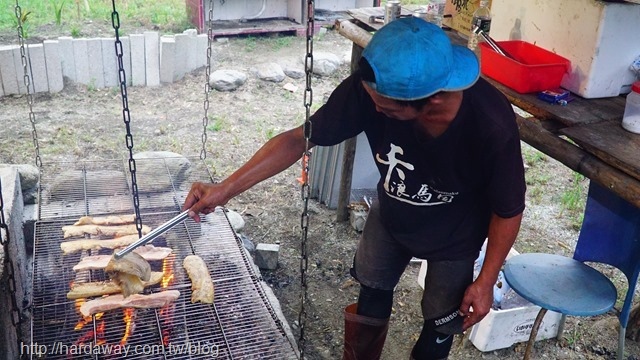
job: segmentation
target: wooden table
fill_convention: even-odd
[[[487,79],[504,93],[514,105],[531,114],[531,117],[517,116],[521,139],[539,150],[592,180],[606,187],[636,206],[640,208],[640,135],[631,133],[622,128],[621,123],[626,99],[621,96],[611,98],[593,99],[584,99],[577,96],[566,106],[551,104],[538,99],[535,94],[520,94],[492,80]],[[353,42],[352,69],[375,30],[379,29],[384,24],[368,22],[371,15],[378,16],[383,14],[383,9],[377,7],[356,9],[347,11],[353,18],[336,20],[338,32]],[[355,142],[346,146],[343,167],[338,207],[338,219],[344,219],[348,217],[347,207],[349,199],[348,191],[351,187],[351,179],[353,155],[348,151],[355,151]],[[452,42],[460,44],[467,43],[452,30],[449,34]],[[409,16],[412,12],[403,8],[403,15]]]

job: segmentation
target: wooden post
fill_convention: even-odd
[[[349,218],[349,210],[348,206],[350,203],[351,190],[354,164],[356,150],[357,138],[353,137],[345,141],[344,145],[341,177],[336,215],[337,221],[347,221]],[[355,72],[358,67],[358,62],[362,54],[363,48],[355,43],[352,46],[351,69],[351,73]]]

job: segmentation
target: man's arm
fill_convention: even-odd
[[[302,157],[305,147],[305,140],[302,126],[282,133],[269,140],[241,167],[220,183],[208,184],[197,182],[193,184],[183,206],[183,211],[190,208],[189,216],[195,220],[200,221],[199,213],[209,213],[214,211],[216,206],[221,206],[225,204],[232,198],[260,182],[285,170]],[[310,142],[310,147],[314,146]]]
[[[502,218],[494,214],[492,215],[489,227],[487,245],[483,266],[477,278],[467,289],[460,307],[460,311],[465,318],[463,326],[465,330],[483,319],[489,311],[493,302],[493,288],[497,280],[498,275],[508,254],[516,239],[520,226],[522,218],[522,213],[510,218]],[[472,306],[473,311],[469,311]]]

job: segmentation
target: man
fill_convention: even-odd
[[[352,274],[361,284],[358,302],[345,308],[344,359],[379,359],[385,339],[392,306],[393,290],[412,256],[428,260],[428,267],[422,304],[424,326],[410,356],[415,359],[447,359],[454,336],[481,320],[489,311],[493,301],[493,287],[502,264],[518,233],[524,206],[525,183],[518,131],[511,105],[499,91],[479,77],[479,66],[476,56],[464,47],[452,45],[440,28],[417,18],[403,18],[387,24],[374,35],[363,53],[359,70],[343,81],[334,91],[326,104],[312,116],[311,145],[332,145],[365,131],[381,177],[378,186],[378,200],[372,205],[354,259]],[[183,209],[191,209],[190,216],[199,221],[199,213],[208,213],[257,183],[286,169],[300,158],[305,146],[302,126],[273,137],[245,164],[221,183],[213,184],[194,183]],[[485,259],[479,275],[473,280],[474,261],[485,239],[488,239]]]

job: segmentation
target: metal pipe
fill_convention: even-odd
[[[150,232],[135,242],[131,244],[122,250],[114,254],[114,259],[121,259],[121,258],[140,246],[144,245],[159,236],[163,234],[183,221],[188,217],[188,210],[186,210]]]

